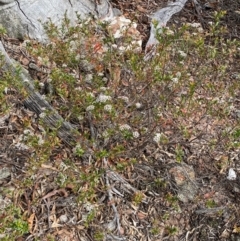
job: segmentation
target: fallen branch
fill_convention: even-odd
[[[33,81],[26,71],[20,67],[21,73],[18,73],[17,69],[19,69],[19,65],[8,56],[1,41],[0,42],[0,51],[4,59],[3,58],[4,63],[3,68],[4,71],[10,71],[14,77],[19,78],[22,84],[27,92],[28,96],[24,101],[24,105],[30,110],[37,114],[37,116],[43,113],[47,113],[42,119],[43,123],[49,128],[56,131],[59,138],[67,144],[71,146],[75,146],[77,142],[81,139],[81,135],[69,122],[65,121],[49,103],[35,90],[33,85]]]
[[[150,36],[148,41],[146,45],[145,54],[144,60],[146,61],[150,59],[154,56],[156,51],[156,47],[158,43],[158,40],[156,39],[157,33],[161,33],[163,27],[165,27],[167,23],[174,14],[182,10],[188,0],[177,0],[176,2],[172,2],[167,5],[167,7],[160,9],[154,13],[151,17],[152,21],[151,22],[151,27]]]

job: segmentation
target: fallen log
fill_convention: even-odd
[[[161,33],[163,27],[166,27],[167,22],[170,20],[173,15],[182,10],[188,0],[176,0],[178,1],[167,3],[169,4],[165,7],[156,11],[151,17],[150,15],[151,21],[151,25],[150,36],[147,42],[145,51],[145,55],[144,60],[146,61],[150,59],[155,55],[156,47],[158,43],[157,36],[158,33]]]
[[[47,113],[42,119],[43,123],[49,128],[57,131],[57,136],[67,144],[71,146],[75,146],[77,141],[79,141],[81,135],[71,124],[63,119],[57,112],[34,88],[33,81],[25,69],[21,68],[14,60],[10,59],[4,48],[2,42],[0,42],[0,51],[3,57],[3,71],[10,71],[13,76],[19,79],[27,92],[28,96],[24,101],[24,105],[30,110],[37,114],[39,117],[43,113]],[[22,69],[19,74],[19,68]]]

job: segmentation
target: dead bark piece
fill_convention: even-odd
[[[64,120],[57,112],[39,93],[34,90],[33,82],[27,72],[22,67],[22,71],[19,76],[21,81],[25,88],[28,94],[28,98],[24,102],[25,106],[39,116],[42,113],[47,113],[45,117],[42,119],[44,124],[48,126],[49,128],[57,131],[57,136],[67,144],[71,146],[75,146],[76,142],[80,139],[80,135],[76,129],[72,127],[72,125]],[[14,75],[12,76],[17,76],[16,64],[10,59],[3,46],[1,41],[0,44],[0,53],[4,56],[4,60],[3,71],[9,71]]]
[[[146,54],[144,59],[146,61],[150,59],[154,56],[155,52],[155,48],[158,43],[158,41],[156,37],[157,33],[157,32],[161,33],[161,29],[166,26],[167,23],[171,18],[174,14],[182,10],[188,0],[177,0],[177,1],[169,3],[165,8],[160,9],[154,13],[151,17],[152,21],[151,22],[151,27],[150,36],[146,45],[146,51],[145,49]]]

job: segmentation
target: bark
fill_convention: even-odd
[[[24,102],[25,106],[29,109],[34,112],[39,116],[42,113],[48,113],[43,119],[43,123],[51,129],[56,130],[59,138],[64,141],[67,145],[75,146],[77,141],[81,140],[81,137],[77,130],[69,123],[64,120],[54,109],[39,93],[34,90],[33,81],[25,70],[22,67],[20,75],[17,70],[17,63],[10,59],[3,46],[1,41],[0,43],[0,51],[4,59],[3,58],[4,63],[3,68],[4,71],[10,71],[14,77],[19,78],[24,87],[28,94],[28,96]]]

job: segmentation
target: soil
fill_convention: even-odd
[[[106,240],[151,240],[155,241],[166,240],[184,240],[188,241],[209,240],[223,240],[240,241],[240,150],[222,154],[220,147],[217,153],[212,153],[209,147],[199,145],[195,146],[188,143],[184,147],[184,164],[177,164],[172,159],[172,149],[152,150],[146,146],[144,152],[146,157],[155,160],[150,164],[144,160],[134,166],[130,176],[124,175],[131,186],[137,190],[146,190],[146,199],[138,206],[131,206],[129,201],[130,195],[125,192],[124,198],[116,199],[121,218],[121,223],[124,229],[122,237],[108,235]],[[32,230],[29,234],[22,236],[17,240],[35,240],[34,238],[41,240],[47,240],[47,234],[53,235],[55,240],[97,240],[93,234],[95,229],[104,229],[106,220],[110,223],[109,217],[114,215],[110,204],[105,201],[104,194],[100,192],[98,205],[106,205],[105,212],[100,215],[102,219],[87,229],[80,223],[73,222],[81,216],[87,215],[93,204],[86,204],[81,207],[77,205],[75,193],[70,185],[65,188],[58,188],[50,183],[57,171],[52,163],[47,164],[39,169],[39,180],[32,185],[27,186],[24,193],[17,193],[13,198],[1,193],[6,188],[16,189],[21,186],[21,180],[24,175],[32,151],[22,146],[20,149],[17,145],[24,126],[24,120],[29,117],[34,121],[31,125],[35,133],[38,133],[37,117],[22,105],[15,90],[10,90],[10,98],[14,106],[10,115],[0,118],[0,210],[4,208],[11,201],[18,202],[23,213],[32,213],[28,219]],[[240,0],[220,0],[218,1],[198,1],[202,7],[200,12],[196,10],[193,1],[189,1],[181,12],[173,16],[169,24],[177,26],[183,22],[200,22],[206,31],[209,27],[209,22],[213,21],[214,11],[219,10],[227,11],[225,17],[221,20],[221,24],[227,27],[226,38],[240,40]],[[150,26],[150,16],[157,8],[161,8],[168,3],[164,0],[144,0],[124,1],[112,0],[113,6],[121,10],[124,15],[138,23],[138,29],[143,37],[143,49],[149,36]],[[8,53],[28,69],[33,78],[41,80],[46,77],[44,72],[29,68],[29,61],[21,54],[15,54],[9,46]],[[239,173],[234,181],[226,178],[227,170],[220,174],[217,162],[223,162],[229,159]],[[65,156],[71,157],[71,149],[63,146],[63,150],[55,150],[53,161],[57,162]],[[149,222],[154,223],[158,230],[156,235],[150,234],[148,228]],[[159,183],[149,190],[147,184],[159,178]],[[239,73],[239,66],[237,62],[231,71]],[[20,45],[19,40],[6,39],[10,43]],[[239,96],[236,92],[236,105],[240,110],[239,101]],[[66,216],[73,220],[65,225]],[[119,190],[124,190],[124,184],[117,180],[122,185]],[[46,213],[51,213],[51,217],[46,218]],[[42,195],[41,201],[34,203]],[[174,199],[177,194],[180,202]],[[50,220],[55,226],[49,226]],[[176,227],[177,232],[171,235]]]

